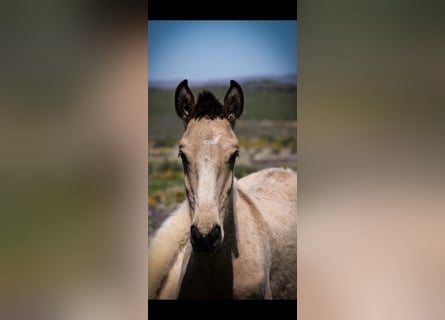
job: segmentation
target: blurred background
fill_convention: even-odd
[[[298,174],[299,233],[298,254],[298,318],[305,319],[351,320],[356,319],[445,319],[443,299],[445,295],[445,204],[445,148],[445,77],[445,43],[442,36],[445,30],[443,5],[429,1],[315,1],[298,1],[298,72]]]
[[[146,4],[88,1],[46,1],[5,2],[1,4],[0,97],[1,185],[0,218],[0,319],[147,319],[146,285],[148,145],[157,131],[147,111],[147,88],[150,84],[150,52],[154,47],[147,48]],[[298,316],[304,319],[416,319],[441,320],[445,318],[443,298],[445,294],[445,175],[445,114],[444,11],[441,2],[419,1],[350,1],[298,0],[298,89],[299,261]],[[176,84],[184,78],[189,78],[191,90],[197,95],[203,82],[214,78],[191,73],[194,68],[168,79],[157,77],[156,81],[172,80],[170,91],[158,93],[171,95]],[[249,122],[255,110],[245,77],[253,74],[232,74],[246,90],[246,113],[236,126],[241,137],[242,122]],[[174,116],[172,98],[167,96],[165,114],[175,117],[164,130],[179,126],[171,143],[175,143],[183,129],[180,120]],[[218,96],[227,89],[231,71],[222,82]],[[234,55],[243,53],[231,47],[229,40],[217,44],[229,48]],[[265,10],[282,9],[277,2]],[[270,136],[268,130],[276,125],[261,130],[261,135]],[[272,120],[273,111],[260,120]],[[192,41],[190,48],[203,45]],[[248,133],[246,142],[256,136]],[[149,109],[157,107],[149,100]],[[217,60],[210,70],[216,70]]]
[[[0,319],[38,320],[45,319],[129,319],[146,318],[146,257],[147,229],[146,225],[147,115],[147,38],[146,4],[110,2],[105,5],[98,1],[39,1],[1,3],[0,105]]]
[[[182,164],[177,156],[179,139],[184,131],[183,123],[178,117],[174,108],[174,91],[181,80],[188,79],[190,87],[196,98],[201,91],[205,89],[214,93],[219,100],[223,101],[231,79],[236,80],[243,87],[245,98],[244,113],[236,124],[235,131],[240,142],[240,156],[235,166],[235,177],[240,178],[254,171],[271,166],[287,167],[297,170],[297,21],[148,21],[148,146],[149,150],[148,169],[148,188],[149,232],[151,236],[161,223],[185,197]]]

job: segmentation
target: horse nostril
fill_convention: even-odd
[[[219,225],[215,225],[210,232],[208,236],[208,242],[211,247],[215,247],[215,246],[221,238],[221,229]]]
[[[192,225],[191,228],[191,242],[193,247],[197,247],[201,245],[202,243],[203,238],[198,230],[198,228],[194,225]]]
[[[192,225],[190,231],[190,240],[194,251],[199,252],[208,252],[206,253],[214,252],[221,244],[222,234],[220,225],[215,225],[207,235],[203,235],[198,229],[195,225]]]

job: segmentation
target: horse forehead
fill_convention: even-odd
[[[231,129],[230,125],[222,120],[208,120],[206,119],[201,121],[190,122],[188,127],[182,138],[183,142],[189,142],[195,145],[229,145],[233,144],[237,142],[236,136]]]
[[[221,134],[217,134],[213,136],[214,137],[210,136],[206,137],[207,142],[211,145],[217,145],[220,140],[222,135]]]

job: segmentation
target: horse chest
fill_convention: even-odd
[[[232,286],[233,280],[233,272],[230,260],[225,259],[222,257],[202,257],[192,254],[185,270],[178,296],[179,299],[233,299],[233,293]]]
[[[244,259],[234,259],[229,255],[223,255],[217,258],[213,257],[203,258],[192,255],[186,268],[179,292],[178,299],[264,299],[266,289],[264,280],[266,276],[264,271],[259,262],[257,263],[257,267],[253,272],[251,264],[256,262],[248,261]]]

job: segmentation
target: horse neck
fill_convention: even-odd
[[[224,249],[229,251],[237,258],[239,254],[238,249],[238,233],[236,221],[237,209],[236,205],[237,203],[238,196],[236,179],[234,177],[232,189],[229,195],[229,203],[226,215],[224,222]]]

